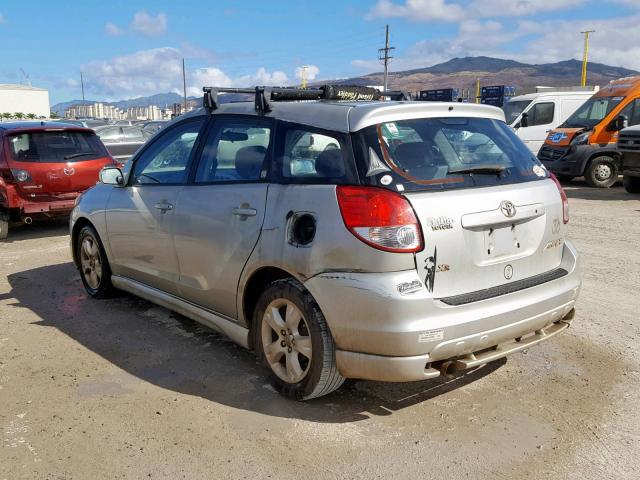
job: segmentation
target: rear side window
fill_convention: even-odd
[[[296,124],[284,124],[285,128],[279,129],[279,140],[276,150],[276,163],[273,174],[274,179],[287,183],[341,184],[357,182],[352,152],[348,136],[335,132],[330,132]]]
[[[42,132],[33,132],[9,136],[8,139],[10,155],[15,161],[26,162],[53,163],[62,163],[89,160],[109,156],[106,150],[96,135],[91,132],[69,131],[44,131]]]
[[[408,190],[463,188],[509,184],[546,178],[547,174],[537,159],[504,122],[485,118],[434,118],[403,120],[370,126],[355,134],[358,155],[362,160],[359,165],[364,183],[377,185],[401,191]]]

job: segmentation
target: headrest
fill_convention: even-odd
[[[319,154],[315,162],[315,168],[317,173],[323,177],[332,178],[337,178],[345,176],[345,162],[341,150],[337,149],[329,149],[331,150],[326,150]]]
[[[399,165],[404,168],[410,168],[419,166],[425,164],[425,159],[428,149],[427,144],[422,142],[410,142],[408,143],[400,143],[395,149],[394,156]]]
[[[258,179],[262,168],[267,151],[266,147],[260,146],[249,146],[240,148],[236,153],[235,166],[236,170],[241,177],[245,179]]]

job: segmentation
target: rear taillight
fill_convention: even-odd
[[[352,186],[337,186],[336,192],[339,206],[345,225],[349,231],[359,239],[371,246],[384,251],[409,253],[422,250],[423,244],[420,226],[412,207],[406,198],[399,194],[388,190],[374,187]]]
[[[549,172],[550,177],[556,185],[559,191],[562,200],[563,208],[563,221],[566,225],[569,221],[569,204],[567,195],[562,186],[557,178],[553,173]]]

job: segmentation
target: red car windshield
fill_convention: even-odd
[[[58,163],[80,161],[84,161],[108,156],[106,149],[97,136],[93,132],[75,131],[39,131],[13,135],[8,138],[10,152],[13,159],[20,162]]]

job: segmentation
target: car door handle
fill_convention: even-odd
[[[155,208],[159,210],[163,213],[165,213],[170,210],[174,208],[173,204],[171,204],[167,202],[161,202],[156,204],[155,203]]]
[[[257,215],[257,209],[241,206],[243,207],[239,207],[233,208],[232,213],[235,215],[242,217],[246,217],[253,216]]]

